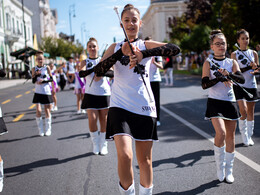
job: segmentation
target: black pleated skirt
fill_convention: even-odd
[[[35,93],[33,99],[32,103],[38,104],[42,104],[45,105],[53,103],[53,99],[52,95],[48,95]]]
[[[111,108],[109,108],[108,115],[107,124],[106,139],[111,140],[113,140],[114,135],[128,135],[137,141],[158,141],[156,119],[157,118],[136,114],[120,108],[114,107]]]
[[[110,98],[110,96],[101,96],[89,94],[84,94],[84,97],[82,101],[81,108],[82,109],[99,109],[97,110],[109,108]]]

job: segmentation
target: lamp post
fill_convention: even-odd
[[[86,32],[86,28],[84,27],[86,27],[85,22],[81,24],[81,37],[82,41],[81,39],[82,42],[83,48],[85,43],[84,38],[84,32]]]
[[[76,17],[75,12],[75,4],[71,5],[69,7],[69,16],[70,30],[70,35],[72,35],[72,29],[71,18],[71,14],[73,14],[73,17]]]

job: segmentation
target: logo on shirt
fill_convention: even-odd
[[[146,111],[151,112],[155,112],[156,110],[157,109],[153,106],[142,106],[142,111],[144,112],[148,112]]]

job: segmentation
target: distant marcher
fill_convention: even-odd
[[[258,55],[256,51],[248,49],[249,41],[249,34],[246,30],[242,29],[237,32],[237,42],[241,50],[237,50],[231,54],[232,59],[236,60],[238,63],[242,73],[245,79],[245,83],[242,85],[247,91],[253,95],[252,99],[246,94],[236,85],[234,85],[234,89],[235,95],[239,106],[240,114],[241,112],[241,117],[238,122],[240,131],[242,138],[242,140],[245,146],[254,145],[252,138],[253,133],[254,129],[254,116],[255,104],[258,100],[257,88],[257,84],[255,74],[259,73],[259,69],[255,70],[259,64],[258,63]]]
[[[166,58],[164,68],[165,84],[165,86],[173,86],[173,79],[174,81],[173,74],[173,60],[171,56],[167,57]]]
[[[51,134],[51,105],[53,102],[52,94],[51,89],[51,83],[53,79],[49,66],[44,65],[44,57],[42,52],[38,52],[36,55],[37,66],[35,66],[32,70],[32,79],[34,84],[35,82],[35,92],[32,103],[36,104],[36,120],[40,136],[45,136],[43,135],[50,136]],[[43,125],[43,121],[41,113],[42,111],[41,105],[45,106],[44,107],[45,115],[45,130],[44,132]]]

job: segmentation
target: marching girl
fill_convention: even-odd
[[[256,70],[258,65],[258,55],[256,51],[248,49],[249,41],[249,34],[246,30],[242,29],[237,32],[237,41],[239,45],[241,50],[236,50],[231,54],[231,58],[237,61],[243,75],[245,79],[245,83],[242,85],[247,91],[254,96],[251,98],[247,96],[240,88],[234,85],[234,90],[236,98],[238,103],[241,116],[238,123],[243,142],[245,146],[254,145],[252,138],[254,127],[254,116],[255,104],[258,100],[257,89],[257,84],[255,74],[259,73],[259,70]]]
[[[69,86],[69,88],[72,89],[74,88],[75,82],[75,66],[74,59],[71,57],[69,57],[69,61],[68,61],[67,65],[66,69],[67,67],[67,75],[68,81],[67,79]]]
[[[81,104],[84,97],[85,89],[85,80],[84,78],[80,78],[79,74],[80,66],[80,62],[78,62],[75,68],[76,69],[75,74],[75,84],[74,93],[76,94],[77,98],[77,114],[86,113],[86,112],[83,108],[81,111]]]
[[[157,141],[156,110],[155,103],[153,95],[149,96],[152,92],[150,85],[149,74],[149,70],[151,62],[151,57],[156,56],[172,56],[177,54],[181,51],[176,45],[150,41],[145,41],[138,39],[138,33],[142,23],[139,10],[130,4],[127,4],[121,14],[121,27],[124,27],[134,49],[135,55],[131,54],[130,49],[127,42],[113,43],[105,53],[100,63],[93,68],[96,75],[104,75],[114,64],[114,79],[111,96],[108,117],[106,138],[114,140],[116,146],[118,161],[119,189],[121,194],[135,194],[134,177],[132,163],[133,159],[132,140],[135,141],[137,159],[140,170],[140,180],[139,195],[152,194],[153,184],[152,157],[152,149],[153,141]],[[140,62],[139,71],[136,64]],[[143,78],[146,83],[145,88]],[[141,77],[140,73],[144,75]]]
[[[56,74],[57,74],[56,66],[54,64],[52,60],[49,65],[53,79],[52,86],[52,95],[54,103],[52,106],[51,111],[56,111],[58,110],[57,103],[57,98],[56,94],[58,91],[59,90],[58,85]]]
[[[89,54],[89,58],[81,62],[80,70],[84,69],[85,67],[86,71],[80,71],[80,78],[81,77],[85,77],[86,81],[85,87],[85,94],[81,105],[81,109],[86,109],[88,117],[90,133],[93,146],[93,153],[96,154],[106,155],[108,153],[107,146],[107,141],[105,140],[107,120],[107,115],[109,106],[109,102],[111,93],[110,86],[108,83],[108,77],[100,77],[94,76],[93,71],[88,73],[88,71],[93,69],[99,62],[101,58],[98,55],[98,51],[99,49],[97,40],[91,37],[87,43],[87,51]],[[97,124],[98,118],[100,125],[100,131],[99,133]]]
[[[34,84],[35,82],[35,92],[32,103],[36,104],[36,120],[40,136],[45,136],[43,135],[50,136],[51,134],[51,105],[53,102],[53,100],[51,92],[51,88],[50,86],[53,79],[50,68],[49,66],[44,65],[44,57],[42,52],[38,52],[36,55],[37,66],[33,68],[32,69],[32,80]],[[45,117],[45,130],[44,132],[43,125],[43,120],[41,114],[42,110],[41,105],[44,105]]]
[[[236,61],[225,57],[225,54],[227,47],[226,39],[221,30],[213,30],[210,35],[210,46],[214,53],[213,58],[208,61],[208,59],[203,63],[202,80],[202,88],[205,89],[209,88],[207,107],[205,119],[210,119],[215,130],[214,149],[214,153],[217,169],[217,174],[219,181],[223,182],[225,178],[228,183],[234,183],[233,170],[233,165],[235,154],[234,152],[235,148],[235,135],[236,123],[240,116],[233,89],[233,84],[228,78],[230,77],[240,83],[244,83],[244,78]]]
[[[150,69],[150,83],[155,100],[157,116],[157,126],[160,126],[161,122],[160,124],[160,87],[161,77],[159,69],[163,69],[163,65],[162,61],[163,61],[161,56],[156,56],[154,57],[153,57],[151,62]],[[152,40],[151,37],[148,37],[144,39],[147,40]]]

